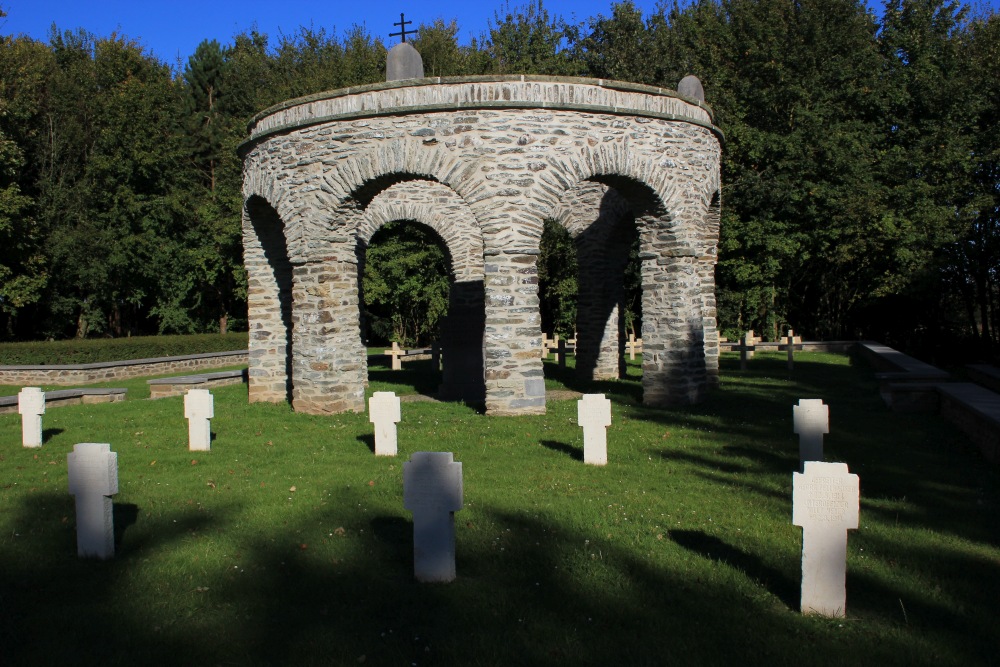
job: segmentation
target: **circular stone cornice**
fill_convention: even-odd
[[[520,75],[504,76],[438,77],[388,82],[345,88],[293,99],[274,106],[254,116],[248,125],[249,139],[238,147],[239,156],[245,157],[253,147],[273,136],[319,124],[384,116],[399,116],[427,113],[503,109],[526,110],[560,110],[602,114],[635,116],[690,123],[711,130],[722,143],[724,135],[715,125],[712,109],[703,102],[664,88],[600,79]]]

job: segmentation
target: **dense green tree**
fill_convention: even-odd
[[[0,37],[0,330],[9,337],[15,334],[18,316],[27,308],[39,302],[48,279],[48,272],[43,251],[43,234],[36,217],[35,170],[31,168],[26,152],[39,131],[41,91],[52,63],[50,52],[31,40],[20,38]]]
[[[489,56],[489,72],[500,74],[511,74],[518,73],[571,76],[580,74],[583,70],[581,63],[572,57],[574,43],[579,39],[579,27],[570,24],[560,17],[550,17],[541,0],[529,0],[528,4],[512,9],[508,3],[502,11],[497,11],[489,25],[489,35],[484,47]]]
[[[401,221],[383,226],[372,239],[367,249],[362,282],[366,317],[372,339],[397,342],[401,345],[424,344],[437,337],[437,328],[448,307],[449,285],[451,281],[450,260],[436,233],[420,224],[409,221]]]
[[[576,323],[578,284],[578,267],[574,243],[568,232],[557,223],[551,220],[545,220],[540,244],[540,254],[538,260],[539,302],[543,331],[550,333],[557,333],[569,338],[576,331]]]

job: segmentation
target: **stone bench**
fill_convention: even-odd
[[[150,398],[155,399],[186,394],[191,389],[206,389],[220,386],[243,383],[247,382],[248,373],[247,368],[227,371],[222,371],[184,376],[153,379],[147,381],[150,391]]]
[[[127,389],[121,388],[87,388],[85,389],[74,389],[58,390],[45,392],[46,409],[68,405],[81,404],[92,404],[124,401]],[[18,395],[0,397],[0,414],[18,413]]]
[[[1000,464],[1000,394],[973,383],[953,382],[940,384],[938,388],[941,415],[959,427],[980,449],[987,460]]]
[[[970,364],[965,366],[970,380],[993,391],[1000,392],[1000,369],[995,366],[987,364]]]

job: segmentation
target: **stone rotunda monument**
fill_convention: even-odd
[[[545,400],[536,260],[545,219],[555,220],[574,237],[579,263],[577,371],[583,378],[618,378],[624,351],[620,309],[624,273],[634,235],[639,238],[642,284],[643,402],[651,407],[696,402],[719,380],[714,271],[720,219],[720,135],[697,78],[687,77],[675,91],[607,80],[534,76],[410,78],[322,93],[282,103],[255,116],[240,151],[244,165],[243,229],[250,327],[249,400],[291,403],[297,412],[320,413],[363,411],[368,362],[362,337],[361,278],[368,243],[380,227],[393,221],[420,222],[439,234],[451,257],[453,276],[448,314],[442,328],[443,371],[440,397],[485,404],[488,414],[508,415],[544,413]],[[415,50],[403,42],[390,53],[390,71],[408,71],[392,60]]]

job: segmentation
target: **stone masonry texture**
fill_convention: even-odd
[[[297,412],[326,413],[363,410],[368,365],[361,336],[360,277],[367,245],[378,228],[393,221],[419,222],[436,231],[450,252],[455,280],[442,336],[444,368],[441,397],[483,403],[492,415],[538,414],[545,410],[536,260],[544,221],[551,218],[568,230],[576,245],[581,266],[578,324],[578,373],[587,378],[612,378],[621,373],[623,276],[633,238],[639,241],[643,295],[643,401],[650,407],[697,402],[719,381],[714,271],[719,230],[721,136],[705,103],[664,89],[592,79],[509,76],[407,80],[340,90],[290,101],[261,113],[251,122],[249,139],[240,148],[244,166],[244,249],[249,279],[250,401],[290,401]]]

